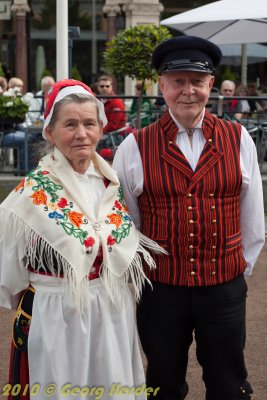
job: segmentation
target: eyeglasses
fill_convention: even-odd
[[[109,88],[112,86],[110,85],[100,85],[100,88]]]

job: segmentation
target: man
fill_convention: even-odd
[[[246,129],[239,124],[220,120],[204,110],[214,81],[214,71],[221,58],[221,51],[215,44],[201,38],[185,36],[170,39],[160,44],[153,53],[152,63],[159,73],[159,87],[169,109],[157,122],[128,136],[120,146],[115,156],[114,167],[118,172],[130,213],[141,232],[153,239],[168,251],[169,256],[155,256],[157,268],[148,274],[153,286],[153,290],[147,285],[137,309],[137,320],[141,342],[148,361],[147,374],[147,386],[161,387],[156,400],[180,400],[185,398],[188,391],[186,380],[188,353],[194,334],[197,347],[197,358],[203,370],[203,378],[206,388],[206,400],[228,400],[249,399],[253,389],[248,382],[243,352],[245,343],[245,308],[247,287],[243,272],[249,275],[264,242],[264,220],[262,186],[255,146]]]
[[[219,116],[225,116],[226,113],[230,119],[231,118],[233,117],[239,119],[243,118],[242,117],[242,102],[235,99],[231,99],[233,100],[224,100],[223,104],[222,115],[220,115],[218,104],[217,102],[212,105],[211,112]],[[236,86],[234,82],[230,80],[225,80],[221,83],[220,92],[222,96],[224,96],[228,97],[235,96],[235,92]]]
[[[39,120],[43,115],[45,107],[46,98],[50,89],[53,85],[55,82],[53,77],[51,76],[44,76],[41,81],[41,90],[37,92],[35,96],[32,100],[29,111],[31,111],[29,115],[32,122]]]
[[[105,126],[104,131],[105,134],[112,132],[126,126],[126,120],[125,107],[123,102],[121,99],[112,97],[114,98],[107,98],[101,99],[104,104],[105,112],[109,123]],[[99,77],[97,82],[98,86],[98,92],[100,96],[114,96],[115,94],[113,90],[113,78],[107,75],[103,75]]]

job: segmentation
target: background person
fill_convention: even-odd
[[[110,394],[109,390],[114,383],[129,387],[138,387],[145,383],[135,324],[132,299],[128,286],[128,277],[132,279],[138,297],[140,296],[145,277],[142,266],[142,259],[154,268],[154,262],[145,247],[161,251],[160,247],[137,231],[125,205],[116,172],[94,151],[106,121],[103,104],[94,97],[89,87],[79,81],[66,79],[54,84],[47,98],[43,136],[50,144],[50,152],[41,159],[36,169],[24,178],[0,206],[0,221],[6,228],[0,234],[0,306],[7,308],[17,307],[14,323],[10,373],[10,384],[25,388],[28,382],[31,388],[38,383],[40,390],[33,398],[42,399],[46,385],[54,383],[57,389],[49,397],[54,400],[66,399],[63,389],[67,383],[71,387],[96,387],[90,398],[94,398],[100,386],[105,391],[97,398],[114,400],[118,398],[116,394]],[[123,398],[130,400],[147,398],[142,390],[141,395],[127,394]],[[75,398],[82,399],[86,397],[75,392]]]
[[[252,113],[260,111],[262,111],[263,108],[262,107],[261,102],[255,99],[249,99],[248,102]],[[256,86],[253,82],[249,82],[247,86],[248,90],[248,96],[252,96],[255,97],[259,96]]]
[[[150,99],[146,98],[142,98],[142,102],[140,110],[140,113],[141,127],[144,127],[148,125],[152,122],[152,105]],[[131,125],[135,126],[136,128],[137,124],[137,120],[138,110],[139,99],[135,98],[132,102],[130,109],[130,117]],[[136,83],[135,88],[135,96],[136,96],[140,97],[142,88],[142,84],[140,83]],[[143,95],[146,96],[146,92],[144,88]]]
[[[250,113],[251,109],[247,99],[240,99],[241,106],[242,112],[242,117],[243,115],[243,114],[247,114]],[[240,84],[236,89],[236,96],[248,96],[248,89],[246,85],[244,85]]]
[[[137,310],[137,321],[141,342],[148,361],[147,382],[148,386],[161,387],[156,400],[180,400],[186,397],[188,390],[186,380],[188,352],[194,336],[196,343],[196,357],[202,368],[207,400],[230,400],[247,399],[251,398],[252,388],[248,381],[243,351],[245,344],[245,310],[247,287],[244,274],[249,275],[264,243],[265,234],[262,185],[255,146],[246,129],[239,124],[216,118],[205,110],[214,81],[215,68],[221,58],[221,50],[214,44],[198,37],[182,36],[162,42],[155,50],[152,57],[152,64],[159,74],[159,87],[169,109],[157,122],[128,136],[118,149],[113,164],[118,173],[130,213],[141,232],[157,242],[168,251],[168,255],[155,256],[156,270],[147,272],[154,288],[146,287]]]
[[[55,82],[54,78],[51,76],[44,76],[41,80],[41,90],[37,91],[31,102],[30,109],[29,107],[29,112],[30,120],[33,122],[39,120],[42,118],[44,113],[46,101],[47,96],[49,91]]]
[[[11,77],[8,82],[8,89],[13,89],[16,93],[16,94],[20,93],[22,96],[24,88],[24,83],[21,78],[15,77]]]
[[[223,113],[222,117],[225,118],[226,114],[231,118],[233,117],[239,119],[242,117],[242,106],[241,102],[236,99],[231,99],[227,100],[224,100],[223,105]],[[234,82],[230,80],[225,80],[221,83],[220,92],[222,96],[235,96],[235,92],[236,86]],[[213,104],[212,103],[211,112],[212,113],[218,115],[218,104],[217,102]]]
[[[7,79],[5,77],[1,77],[0,75],[0,95],[1,95],[6,91],[8,86]]]
[[[103,102],[108,122],[103,131],[106,134],[124,127],[126,127],[126,119],[125,106],[122,100],[118,98],[104,98],[100,100]],[[106,96],[114,96],[115,94],[113,88],[113,78],[107,75],[102,75],[97,79],[98,88],[97,88],[99,96],[103,95]]]

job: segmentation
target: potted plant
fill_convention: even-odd
[[[0,96],[0,122],[2,126],[7,127],[13,126],[24,121],[29,108],[29,99],[23,96],[14,89],[9,89]]]

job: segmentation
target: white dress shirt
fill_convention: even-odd
[[[265,238],[265,225],[263,199],[262,182],[258,164],[256,148],[252,139],[247,130],[242,125],[240,149],[240,162],[242,174],[241,201],[241,226],[243,253],[247,262],[246,275],[250,275],[253,267],[264,244]],[[143,169],[141,157],[136,141],[132,133],[121,143],[114,157],[113,167],[117,172],[123,188],[124,195],[131,217],[138,228],[140,228],[140,215],[137,198],[143,193]],[[204,114],[195,129],[193,135],[192,148],[186,130],[169,112],[179,129],[179,133],[176,138],[176,143],[188,161],[192,169],[195,170],[206,140],[202,132],[202,122]]]

